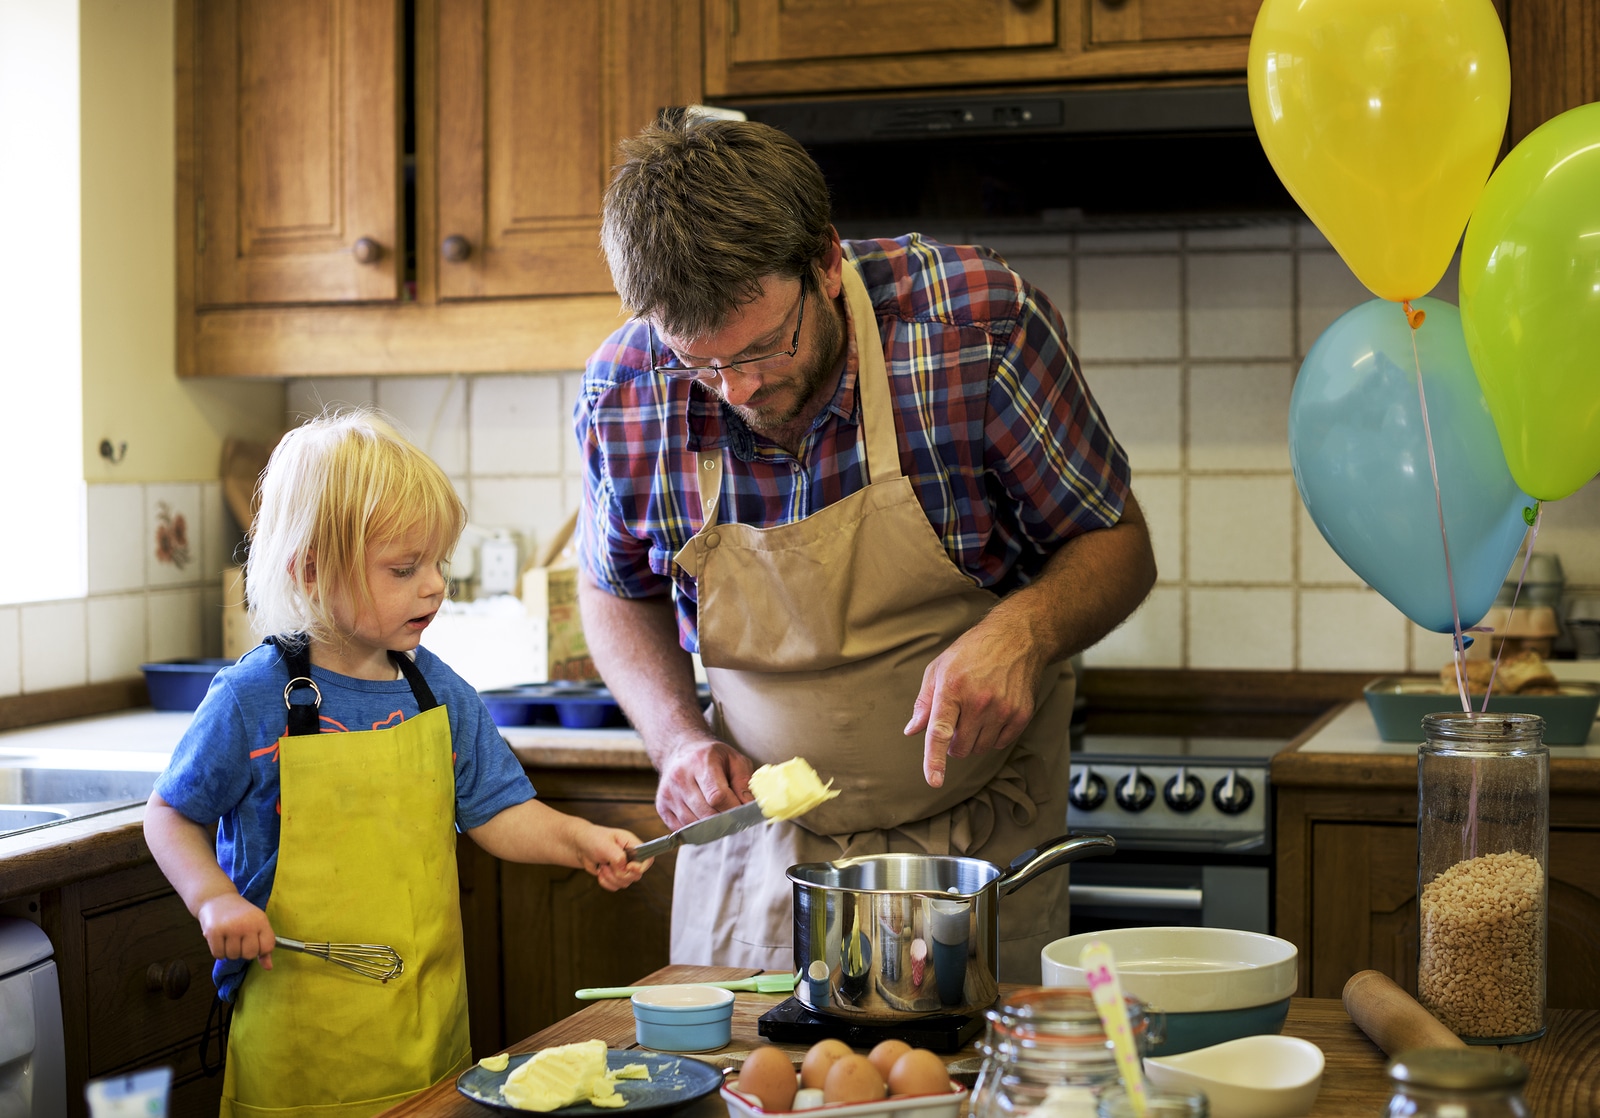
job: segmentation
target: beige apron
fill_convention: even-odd
[[[1048,670],[1034,718],[1014,747],[949,760],[944,786],[931,789],[922,777],[923,737],[903,735],[927,664],[983,617],[998,599],[954,566],[900,468],[892,401],[874,309],[853,263],[846,259],[842,275],[855,349],[867,486],[791,525],[763,528],[717,522],[723,463],[719,449],[700,452],[698,477],[703,526],[674,558],[697,581],[700,648],[713,693],[712,730],[760,765],[803,756],[843,794],[800,821],[760,827],[678,853],[673,903],[671,957],[674,963],[792,969],[791,887],[785,876],[789,865],[856,854],[893,852],[972,855],[1004,866],[1021,852],[1065,832],[1069,726],[1075,685],[1069,663]],[[1001,979],[1037,983],[1042,945],[1067,932],[1065,869],[1051,872],[1001,903]]]

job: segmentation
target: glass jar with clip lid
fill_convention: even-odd
[[[1115,1055],[1088,989],[1026,988],[1006,997],[997,1007],[986,1012],[987,1031],[978,1047],[986,1055],[970,1101],[971,1118],[1094,1118],[1101,1093],[1119,1082]],[[1164,1032],[1162,1016],[1134,998],[1127,998],[1130,1026],[1141,1058],[1150,1045],[1160,1043]]]

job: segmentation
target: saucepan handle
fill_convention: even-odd
[[[1101,833],[1081,833],[1062,836],[1018,856],[996,882],[1000,895],[1008,895],[1046,871],[1083,858],[1111,854],[1117,847],[1112,835]]]

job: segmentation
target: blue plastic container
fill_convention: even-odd
[[[233,664],[234,660],[223,658],[190,658],[143,664],[141,668],[145,678],[151,706],[157,710],[178,711],[192,711],[198,708],[218,670]]]
[[[657,986],[638,991],[631,996],[637,1041],[640,1046],[658,1051],[688,1053],[713,1051],[730,1043],[734,992],[722,988],[691,984]]]

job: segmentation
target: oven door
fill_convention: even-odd
[[[1070,934],[1126,927],[1169,926],[1196,926],[1228,928],[1271,933],[1271,873],[1269,865],[1199,861],[1191,863],[1127,862],[1116,860],[1076,863],[1071,870],[1069,889],[1071,899]]]

